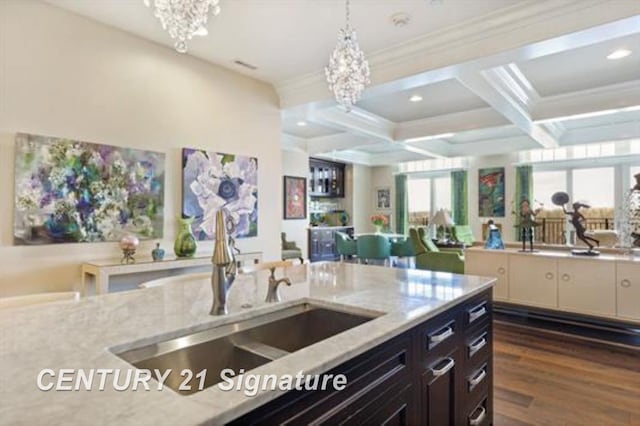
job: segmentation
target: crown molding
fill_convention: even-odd
[[[367,54],[372,72],[372,87],[364,92],[363,97],[377,95],[382,88],[375,87],[409,76],[443,68],[438,74],[429,76],[427,81],[417,81],[413,84],[424,84],[454,77],[454,70],[445,68],[454,64],[460,64],[578,31],[640,15],[640,2],[630,2],[587,0],[551,0],[518,4],[420,37],[392,47]],[[327,102],[331,96],[326,86],[323,72],[319,71],[293,79],[278,82],[274,85],[279,96],[281,108],[285,108],[316,101]],[[554,48],[562,50],[562,45]]]

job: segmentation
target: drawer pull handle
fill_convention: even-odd
[[[483,316],[488,312],[484,303],[482,305],[475,307],[471,310],[469,312],[469,323],[471,323]]]
[[[447,363],[441,368],[440,369],[436,369],[432,368],[431,370],[433,375],[436,377],[442,376],[452,369],[455,365],[455,363],[454,359],[450,358],[446,358]]]
[[[566,282],[570,280],[570,275],[568,274],[563,274],[562,276],[562,280]]]
[[[483,334],[480,338],[473,342],[468,346],[469,352],[469,357],[471,357],[481,349],[487,344],[487,339],[486,339]]]
[[[500,274],[504,274],[506,271],[504,267],[502,267],[498,268],[499,275]]]
[[[631,284],[630,280],[627,279],[623,279],[621,282],[621,286],[625,288],[629,288],[631,285]]]
[[[469,418],[469,425],[472,426],[476,426],[482,423],[486,415],[486,410],[484,407],[480,407],[479,406],[480,410],[478,414],[475,418]]]
[[[445,340],[450,337],[454,334],[453,328],[452,327],[448,327],[440,333],[432,336],[430,336],[430,343],[435,344],[439,343]]]
[[[469,389],[470,391],[481,382],[486,376],[487,375],[485,366],[482,369],[468,380],[469,385]]]
[[[553,279],[554,276],[553,273],[549,272],[547,273],[546,273],[545,277],[547,277],[545,278],[549,280]]]

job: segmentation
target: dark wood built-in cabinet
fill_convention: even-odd
[[[336,245],[335,232],[343,232],[353,237],[354,227],[317,227],[315,228],[310,228],[309,231],[308,242],[309,246],[308,248],[309,258],[311,262],[322,261],[332,261],[339,260],[339,256]]]
[[[233,424],[295,424],[395,425],[462,425],[479,426],[493,424],[492,324],[492,303],[490,289],[466,301],[359,356],[335,368],[326,374],[345,374],[348,380],[345,390],[307,391],[290,392],[236,420]]]
[[[309,194],[313,197],[338,198],[344,198],[344,188],[345,164],[311,158],[309,161],[310,168],[309,179]]]

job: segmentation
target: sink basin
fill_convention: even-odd
[[[162,373],[172,370],[164,384],[182,395],[192,394],[221,382],[220,374],[225,369],[231,369],[237,373],[243,368],[245,372],[369,321],[379,315],[348,312],[306,303],[250,319],[213,328],[115,354],[140,369],[158,370]],[[191,389],[179,386],[189,377],[180,373],[185,369],[189,369],[194,376],[185,383]],[[205,379],[201,386],[200,379],[196,375],[206,368]]]

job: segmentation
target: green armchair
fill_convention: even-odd
[[[338,231],[334,232],[336,244],[336,248],[341,260],[348,256],[353,256],[357,255],[357,244],[356,240],[352,238],[347,234],[343,232]]]
[[[286,233],[281,231],[281,240],[282,244],[281,249],[281,260],[295,259],[299,259],[301,263],[305,263],[302,255],[302,251],[295,242],[289,241],[286,240]]]
[[[457,241],[464,244],[466,246],[472,246],[476,241],[472,231],[471,226],[467,225],[455,225],[452,230],[452,237]]]
[[[372,259],[377,260],[383,260],[385,265],[390,258],[390,242],[387,237],[380,235],[362,235],[357,238],[357,255],[359,259],[364,259],[367,261]]]
[[[437,248],[433,242],[429,240],[425,241],[419,236],[418,231],[414,228],[410,228],[410,239],[413,245],[415,254],[415,264],[417,269],[421,269],[444,272],[448,272],[462,274],[464,273],[464,256],[455,251],[442,251]]]
[[[408,258],[409,267],[411,264],[411,258],[415,257],[414,247],[412,242],[410,238],[405,238],[391,242],[391,256],[399,259],[402,258]]]

